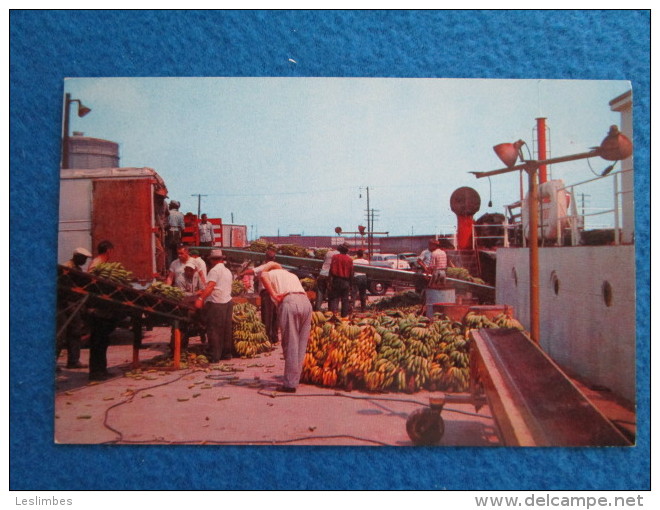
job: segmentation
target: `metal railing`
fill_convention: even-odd
[[[613,215],[614,239],[614,244],[621,245],[622,203],[622,196],[633,192],[632,188],[628,190],[623,190],[622,175],[633,171],[633,169],[627,169],[613,172],[605,176],[599,176],[558,188],[557,193],[564,191],[570,196],[570,205],[566,215],[557,218],[556,227],[556,239],[558,245],[564,245],[564,229],[570,230],[571,246],[576,246],[580,244],[580,232],[585,229],[585,219],[609,214]],[[612,178],[612,207],[600,208],[592,212],[579,214],[575,189],[592,183]],[[523,229],[522,214],[514,215],[519,221],[509,222],[512,210],[522,206],[522,200],[505,207],[505,221],[502,226],[503,230],[503,236],[478,236],[473,228],[473,242],[476,247],[478,239],[501,238],[505,247],[510,246],[510,230]],[[544,222],[542,212],[543,204],[539,202],[539,230],[544,233],[549,224]],[[522,247],[526,246],[526,237],[522,231]],[[476,229],[483,226],[475,225]]]
[[[557,191],[565,191],[570,197],[570,213],[557,221],[558,236],[557,238],[559,243],[563,244],[563,238],[561,230],[562,220],[566,220],[569,226],[571,233],[571,245],[574,246],[578,245],[580,241],[579,236],[580,222],[582,222],[582,228],[584,228],[585,218],[609,214],[613,214],[614,232],[614,244],[617,245],[621,244],[621,239],[622,207],[621,201],[623,195],[633,193],[633,189],[627,190],[622,190],[623,186],[621,181],[624,174],[634,171],[631,168],[614,172],[606,176],[599,176],[583,181],[565,186]],[[612,178],[612,200],[613,204],[612,208],[601,209],[595,212],[579,215],[577,211],[577,202],[575,192],[577,187],[605,179]]]

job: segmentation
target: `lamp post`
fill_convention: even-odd
[[[624,135],[620,133],[617,126],[613,125],[599,146],[593,148],[588,152],[560,157],[540,160],[525,160],[522,153],[521,149],[525,142],[520,140],[514,143],[507,143],[496,145],[493,149],[506,166],[506,168],[485,172],[470,172],[478,178],[488,177],[520,170],[526,171],[528,175],[529,198],[528,202],[529,218],[529,251],[530,295],[530,332],[532,340],[536,343],[540,343],[540,315],[539,282],[538,227],[538,184],[537,173],[539,168],[548,165],[584,159],[598,156],[609,161],[617,161],[622,160],[632,155],[633,149],[632,142]],[[522,164],[515,165],[518,159],[522,160]]]
[[[80,100],[76,99],[71,99],[71,94],[66,92],[65,96],[64,115],[63,125],[62,148],[62,155],[61,168],[69,168],[69,136],[70,114],[70,105],[75,102],[78,103],[78,116],[82,118],[92,111],[91,109],[82,104]]]

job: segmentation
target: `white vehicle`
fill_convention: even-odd
[[[371,266],[383,267],[393,269],[406,270],[410,270],[410,264],[405,260],[400,258],[395,254],[374,254],[371,259]]]

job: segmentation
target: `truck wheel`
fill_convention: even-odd
[[[369,292],[373,295],[380,296],[386,293],[387,287],[383,282],[373,281],[374,282],[370,282],[369,288]]]

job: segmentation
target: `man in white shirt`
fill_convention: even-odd
[[[215,239],[213,228],[213,224],[208,221],[206,214],[201,214],[201,221],[198,226],[199,232],[199,238],[200,246],[213,246]]]
[[[317,294],[315,306],[315,310],[321,310],[324,301],[327,297],[329,280],[329,274],[332,258],[335,255],[340,254],[333,246],[326,252],[323,264],[316,282],[316,292]]]
[[[209,347],[209,359],[211,363],[216,363],[221,360],[229,360],[232,356],[233,346],[232,323],[233,302],[231,297],[232,275],[228,268],[223,264],[224,257],[221,249],[213,249],[208,257],[212,267],[208,273],[206,286],[195,302],[195,307],[199,309],[204,308],[203,312],[206,324],[206,331]]]
[[[189,251],[190,259],[195,265],[202,285],[206,285],[207,270],[206,263],[200,256],[199,251],[195,249]]]
[[[269,262],[262,269],[260,279],[262,284],[268,292],[270,297],[277,307],[278,326],[281,334],[285,364],[283,385],[278,387],[277,391],[289,393],[295,393],[299,383],[311,328],[312,306],[297,276],[285,270],[277,262]]]
[[[186,247],[179,247],[177,250],[177,258],[170,263],[169,273],[165,282],[168,285],[174,286],[179,288],[183,288],[185,278],[184,273],[184,268],[186,264],[190,259],[190,256]]]

